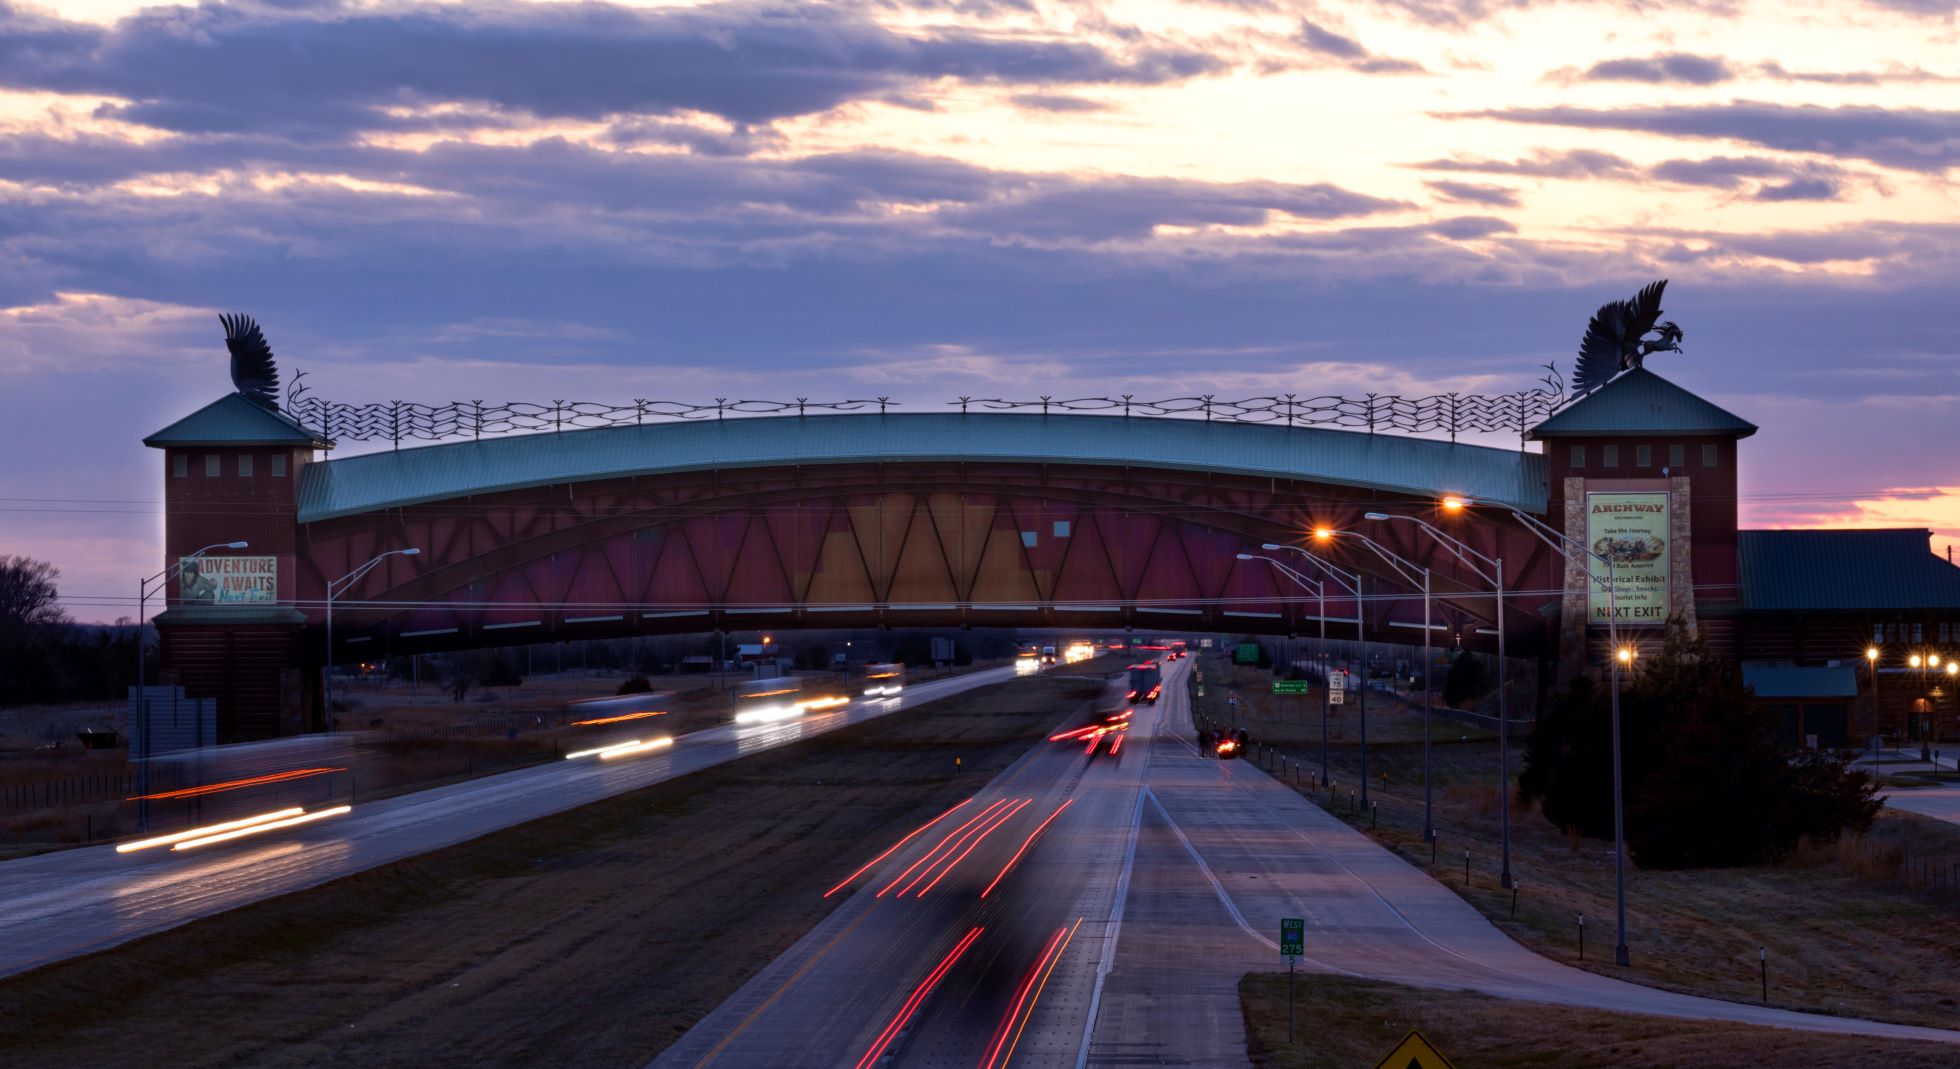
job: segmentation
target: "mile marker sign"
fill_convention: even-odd
[[[1304,932],[1304,918],[1282,918],[1280,924],[1280,952],[1286,957],[1299,957],[1303,955]]]

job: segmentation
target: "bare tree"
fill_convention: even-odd
[[[53,564],[24,556],[0,556],[0,634],[15,634],[33,627],[65,623],[66,615],[59,605],[56,582],[60,572]]]

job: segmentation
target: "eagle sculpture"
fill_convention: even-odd
[[[1660,321],[1662,293],[1667,282],[1663,279],[1644,287],[1630,300],[1610,302],[1602,306],[1592,317],[1580,346],[1574,377],[1574,395],[1588,393],[1604,385],[1623,371],[1642,366],[1645,356],[1658,351],[1680,351],[1683,332],[1673,321]]]
[[[231,377],[235,387],[240,394],[269,410],[276,410],[279,378],[273,354],[258,324],[251,317],[241,314],[221,315],[220,319],[226,331],[226,344],[231,356]]]

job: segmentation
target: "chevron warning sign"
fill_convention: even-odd
[[[1376,1065],[1375,1069],[1455,1069],[1457,1068],[1417,1031],[1412,1029],[1396,1047]]]

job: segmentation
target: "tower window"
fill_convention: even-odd
[[[1671,468],[1678,468],[1685,467],[1685,446],[1681,444],[1670,444],[1668,448],[1669,454],[1669,464]]]
[[[1574,469],[1584,469],[1586,460],[1586,447],[1582,444],[1573,444],[1571,448],[1570,466]]]
[[[237,458],[237,472],[240,477],[249,478],[254,475],[254,458],[252,454],[240,454]]]
[[[183,478],[188,476],[188,456],[180,453],[171,457],[172,476],[176,478]]]
[[[1619,466],[1618,445],[1608,445],[1602,446],[1602,465],[1607,468],[1615,468]]]
[[[1704,444],[1701,449],[1702,457],[1702,467],[1707,468],[1714,468],[1718,466],[1719,456],[1717,446],[1710,444]]]
[[[1636,468],[1646,468],[1652,466],[1651,446],[1642,444],[1636,447]]]
[[[276,478],[282,478],[286,476],[287,457],[281,453],[274,453],[270,459],[270,476]]]
[[[217,478],[221,473],[220,467],[221,457],[217,454],[205,454],[204,459],[204,476]]]

